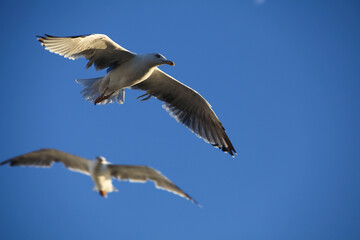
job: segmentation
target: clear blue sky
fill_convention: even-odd
[[[173,239],[360,239],[360,156],[359,152],[360,140],[360,5],[358,1],[282,1],[268,0],[259,5],[252,1],[193,1],[178,3],[166,1],[5,1],[0,2],[1,37],[0,42],[1,61],[0,100],[1,117],[0,132],[0,161],[41,148],[55,148],[88,158],[103,155],[112,163],[148,165],[158,169],[202,204],[203,209],[175,195],[155,189],[152,183],[142,184],[114,182],[120,192],[110,194],[106,200],[92,190],[93,184],[88,177],[66,170],[61,164],[49,169],[0,167],[0,239]],[[66,36],[93,33],[104,33],[126,48],[137,53],[159,52],[176,63],[176,67],[162,66],[162,70],[195,89],[207,99],[222,122],[238,154],[235,159],[197,138],[187,129],[168,116],[157,99],[141,102],[135,99],[142,91],[127,90],[125,105],[94,106],[81,98],[79,85],[73,79],[98,77],[106,73],[85,69],[86,60],[71,61],[44,50],[36,40],[35,35],[46,34]]]

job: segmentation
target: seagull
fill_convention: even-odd
[[[100,196],[107,197],[107,193],[118,191],[112,184],[112,178],[115,178],[119,180],[128,180],[131,182],[136,182],[145,183],[147,180],[154,181],[156,188],[166,190],[189,200],[200,206],[199,203],[192,198],[173,183],[158,171],[150,167],[145,166],[125,165],[117,165],[109,163],[104,157],[99,156],[92,160],[87,159],[55,149],[41,149],[36,151],[30,152],[7,160],[0,163],[0,165],[21,166],[48,167],[47,168],[51,167],[54,162],[60,162],[70,170],[82,173],[91,177],[95,184],[94,190],[99,192]]]
[[[37,40],[49,51],[73,60],[84,56],[88,61],[86,67],[90,68],[93,64],[98,71],[107,68],[107,74],[103,77],[88,79],[78,79],[75,81],[83,87],[82,94],[86,100],[95,104],[106,104],[116,102],[123,105],[125,98],[125,88],[138,89],[146,92],[137,98],[143,101],[148,99],[152,96],[164,102],[163,108],[168,111],[171,116],[187,127],[199,137],[209,143],[234,157],[236,152],[220,121],[212,109],[211,105],[196,91],[178,81],[162,71],[157,67],[165,64],[175,66],[174,62],[167,59],[162,55],[158,53],[140,54],[136,54],[127,50],[116,43],[107,36],[103,34],[95,34],[65,37],[58,37],[45,34],[45,36],[38,36]]]

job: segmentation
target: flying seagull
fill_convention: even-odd
[[[164,102],[163,106],[178,122],[182,123],[198,136],[223,151],[229,153],[232,157],[236,152],[226,133],[224,128],[208,102],[196,91],[178,81],[156,67],[165,64],[173,66],[174,62],[166,59],[164,56],[158,53],[142,54],[136,54],[127,50],[111,40],[108,36],[101,34],[86,35],[67,37],[57,37],[48,35],[42,36],[38,36],[38,41],[49,51],[73,60],[83,57],[89,60],[86,66],[88,68],[94,65],[97,70],[99,70],[107,68],[107,73],[104,77],[89,79],[77,79],[76,81],[83,86],[82,95],[86,100],[95,104],[106,104],[116,102],[120,104],[124,104],[125,94],[125,88],[140,89],[146,93],[139,97],[143,101],[148,99],[152,96]]]
[[[112,178],[115,178],[119,180],[128,180],[131,182],[138,182],[145,183],[147,180],[154,181],[156,188],[166,190],[185,198],[199,205],[196,201],[174,184],[157,170],[146,166],[122,165],[114,165],[107,161],[104,157],[100,156],[96,157],[94,160],[90,160],[80,157],[61,151],[54,149],[43,149],[28,153],[10,159],[0,163],[0,165],[10,164],[10,166],[23,166],[46,167],[51,167],[54,162],[61,162],[66,167],[73,171],[76,171],[90,176],[95,183],[94,190],[99,191],[100,195],[107,198],[107,193],[118,191],[112,184]]]

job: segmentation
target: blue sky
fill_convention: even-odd
[[[0,40],[1,56],[0,106],[1,112],[0,159],[4,160],[40,148],[55,148],[91,159],[100,154],[115,164],[147,165],[156,168],[202,204],[203,209],[173,194],[155,189],[152,183],[142,184],[114,182],[120,192],[110,194],[106,200],[92,190],[93,184],[88,177],[66,170],[61,164],[49,169],[1,167],[0,239],[96,239],[100,238],[145,239],[360,239],[359,137],[360,107],[360,4],[356,1],[245,1],[193,1],[178,3],[161,1],[1,1],[0,8],[1,36]],[[175,67],[161,66],[162,70],[195,89],[207,99],[222,122],[238,154],[234,159],[202,141],[170,117],[161,107],[161,102],[155,99],[144,102],[136,100],[142,91],[127,90],[125,105],[94,106],[81,98],[80,89],[73,79],[98,77],[106,73],[85,69],[86,60],[71,61],[44,50],[34,37],[44,33],[63,36],[103,32],[124,47],[136,53],[159,52],[176,63]]]

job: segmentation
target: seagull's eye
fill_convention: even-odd
[[[159,58],[163,57],[159,54],[154,55],[158,58]]]

